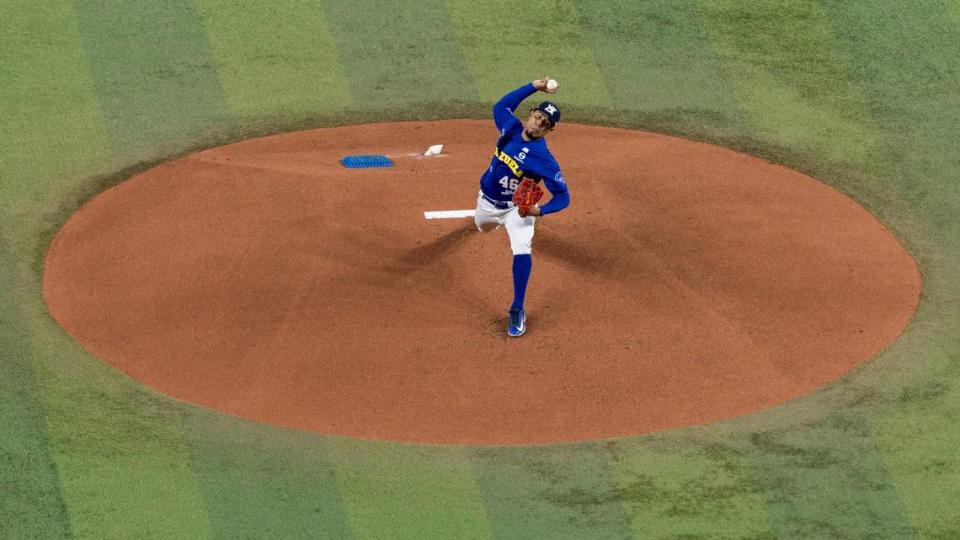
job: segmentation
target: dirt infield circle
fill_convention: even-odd
[[[490,121],[445,121],[339,127],[260,138],[202,152],[153,168],[97,196],[69,219],[53,240],[46,261],[43,291],[53,317],[93,354],[142,383],[170,396],[255,420],[324,433],[397,441],[480,445],[545,443],[624,436],[713,421],[773,406],[832,382],[891,343],[902,331],[917,306],[921,285],[917,265],[889,231],[855,202],[809,176],[722,148],[644,132],[564,124],[548,140],[571,186],[572,207],[537,221],[526,336],[508,339],[503,321],[512,295],[511,256],[505,231],[478,234],[469,219],[425,220],[423,211],[473,209],[478,177],[488,163],[498,134]],[[347,170],[337,163],[345,154],[380,153],[399,156],[391,169]],[[443,157],[415,158],[406,154],[444,143]]]

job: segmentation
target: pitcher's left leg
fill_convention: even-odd
[[[535,218],[531,216],[521,218],[514,209],[507,217],[504,224],[509,237],[513,254],[513,264],[514,298],[509,312],[508,335],[516,337],[521,335],[526,331],[524,306],[525,294],[532,269],[532,241],[534,233]]]

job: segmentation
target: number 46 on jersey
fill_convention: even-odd
[[[519,179],[508,176],[510,175],[505,175],[499,180],[499,184],[506,190],[508,190],[512,192],[515,191],[520,181]]]

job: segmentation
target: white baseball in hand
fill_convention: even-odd
[[[553,79],[549,79],[546,84],[546,88],[547,90],[552,92],[557,90],[558,86],[558,85],[557,81]]]

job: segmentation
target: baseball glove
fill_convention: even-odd
[[[524,178],[514,192],[513,197],[514,204],[519,210],[520,216],[526,216],[529,211],[542,197],[544,193],[542,188],[535,182],[529,178]]]

